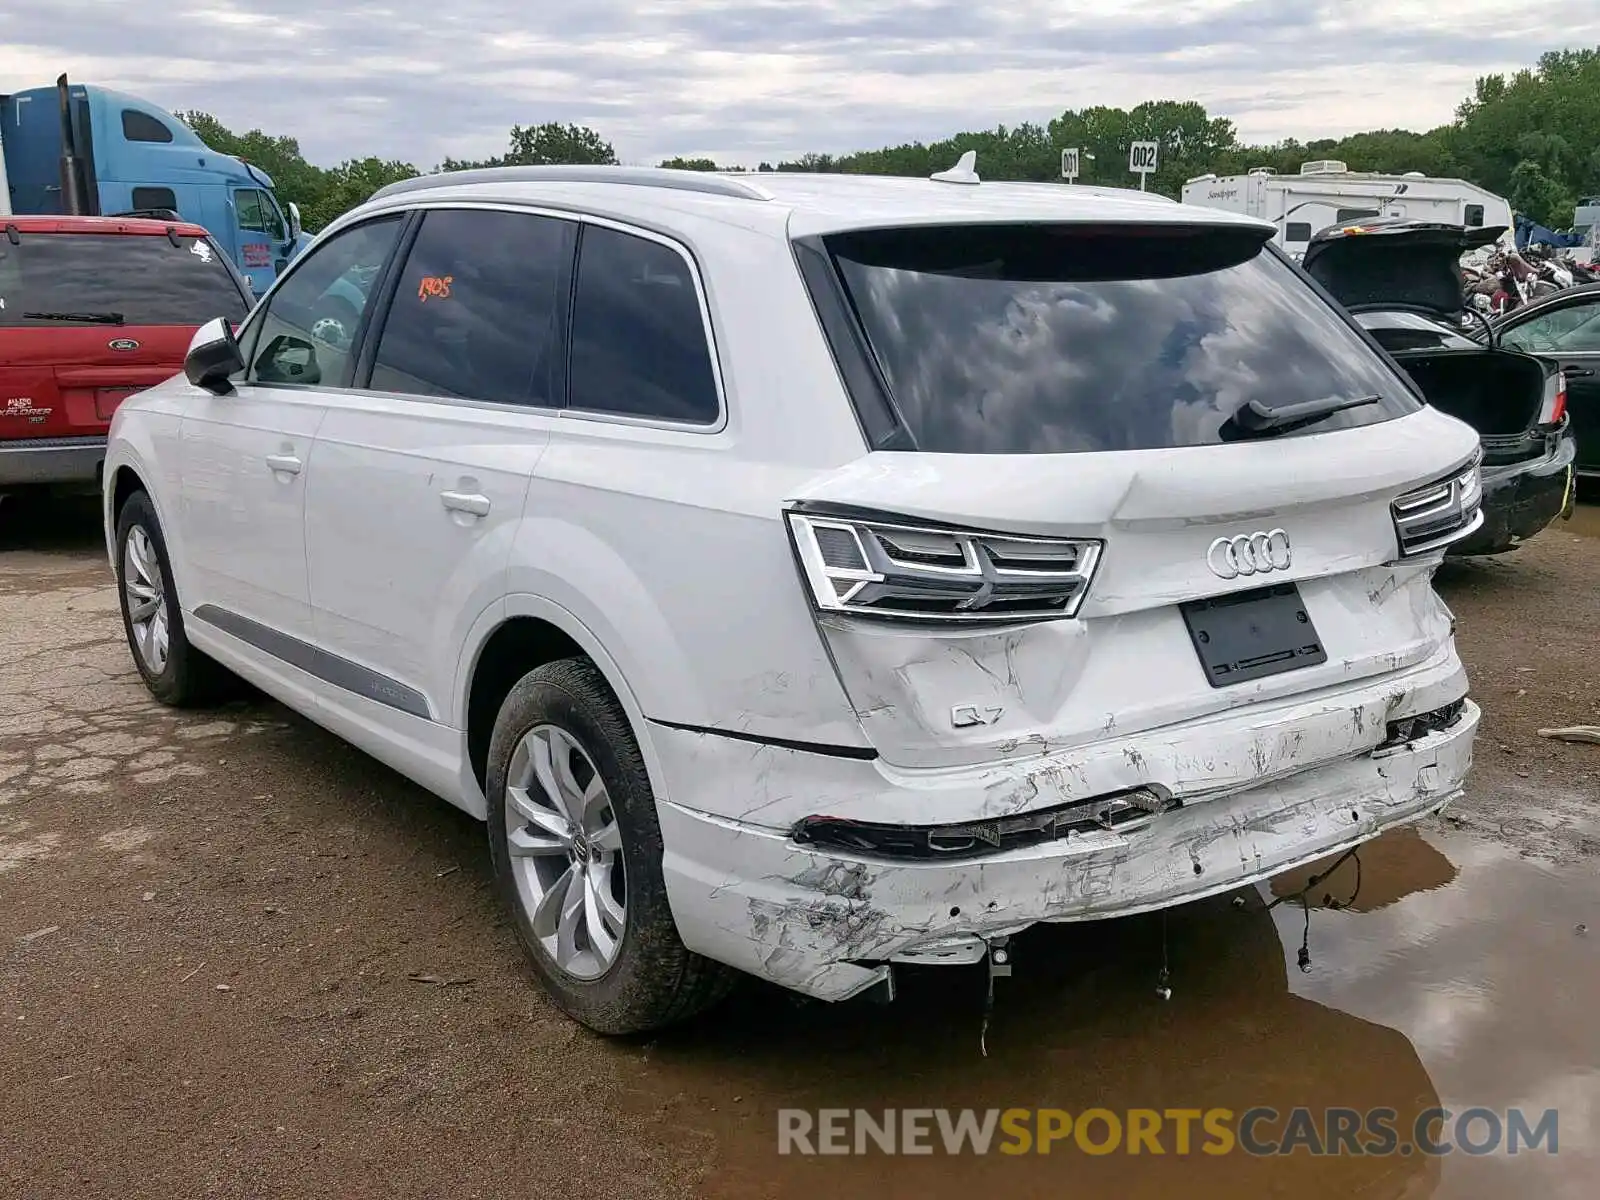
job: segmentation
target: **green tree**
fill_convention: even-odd
[[[1512,171],[1508,198],[1516,211],[1523,213],[1548,226],[1560,226],[1570,223],[1576,198],[1556,181],[1550,178],[1538,162],[1524,159]]]
[[[661,168],[707,172],[715,172],[721,170],[713,160],[706,158],[692,158],[674,157],[662,161],[659,165]]]
[[[1552,51],[1541,56],[1536,66],[1507,76],[1493,75],[1477,79],[1473,95],[1458,107],[1454,141],[1465,175],[1493,191],[1510,196],[1519,178],[1523,195],[1533,202],[1566,207],[1568,197],[1600,191],[1600,70],[1600,48]],[[1571,211],[1544,213],[1563,226],[1571,221]],[[1523,164],[1536,164],[1538,175]]]
[[[319,229],[338,216],[368,199],[374,192],[391,183],[417,176],[420,172],[410,163],[369,157],[358,160],[349,160],[324,173],[325,182],[322,191],[310,206],[302,205],[302,217],[307,229]]]
[[[591,128],[572,124],[551,123],[513,127],[510,136],[510,148],[505,159],[506,164],[531,165],[564,164],[595,165],[614,165],[617,161],[612,145]]]

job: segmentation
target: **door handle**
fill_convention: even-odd
[[[266,463],[273,472],[279,472],[296,475],[302,470],[302,463],[300,458],[292,454],[276,454],[267,456]]]
[[[1596,374],[1594,369],[1583,367],[1574,367],[1572,368],[1563,368],[1564,374],[1569,378],[1583,378],[1592,377]]]
[[[441,501],[446,509],[482,517],[488,515],[491,509],[491,501],[485,496],[480,494],[446,491],[440,493]]]

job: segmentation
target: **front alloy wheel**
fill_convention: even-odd
[[[113,562],[118,570],[118,596],[127,640],[134,663],[151,693],[162,703],[182,708],[203,705],[230,696],[235,680],[226,670],[189,643],[163,532],[150,497],[138,490],[125,499],[116,520]]]
[[[124,549],[123,583],[130,638],[134,651],[150,675],[159,676],[165,672],[169,656],[170,636],[166,595],[158,559],[150,538],[143,527],[136,525],[129,530]]]

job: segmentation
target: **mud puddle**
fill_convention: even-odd
[[[1600,503],[1591,502],[1585,503],[1580,502],[1575,508],[1570,520],[1556,527],[1577,535],[1593,538],[1600,538]]]
[[[999,981],[986,1058],[978,1049],[984,978],[980,970],[927,969],[908,973],[895,1005],[806,1006],[774,991],[744,998],[704,1025],[658,1039],[630,1096],[685,1139],[717,1145],[717,1166],[702,1190],[715,1197],[1210,1196],[1252,1195],[1505,1196],[1515,1186],[1543,1196],[1588,1196],[1600,1148],[1600,1043],[1592,1023],[1593,996],[1600,995],[1600,889],[1590,868],[1554,868],[1462,833],[1405,830],[1368,845],[1358,893],[1349,862],[1309,893],[1309,972],[1296,966],[1308,915],[1296,899],[1268,906],[1305,888],[1306,875],[1172,912],[1165,922],[1173,997],[1156,996],[1163,930],[1160,916],[1033,931],[1017,941],[1016,975]],[[1280,1140],[1290,1109],[1392,1109],[1403,1146],[1424,1109],[1524,1108],[1532,1129],[1545,1108],[1558,1108],[1558,1153],[1493,1154],[1277,1155],[1205,1152],[1202,1113],[1270,1107],[1283,1115],[1254,1126],[1258,1144]],[[868,1109],[877,1128],[886,1109],[1057,1110],[1105,1110],[1123,1125],[1119,1140],[1103,1115],[1092,1118],[1091,1153],[1070,1134],[1049,1152],[1003,1153],[1021,1143],[999,1128],[987,1154],[946,1152],[935,1114],[927,1156],[888,1155],[867,1134],[862,1155],[778,1154],[781,1109]],[[1133,1154],[1127,1130],[1135,1109],[1157,1110],[1156,1134]],[[1177,1109],[1195,1110],[1190,1154],[1179,1153]],[[853,1149],[855,1116],[841,1117],[845,1147]],[[1432,1136],[1451,1141],[1454,1125],[1428,1124]],[[1016,1119],[1036,1134],[1041,1113]],[[1479,1145],[1488,1135],[1480,1120],[1469,1135]]]

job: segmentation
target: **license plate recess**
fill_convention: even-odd
[[[1295,583],[1283,583],[1253,590],[1184,603],[1179,607],[1201,664],[1212,687],[1225,687],[1323,663],[1328,657]]]

